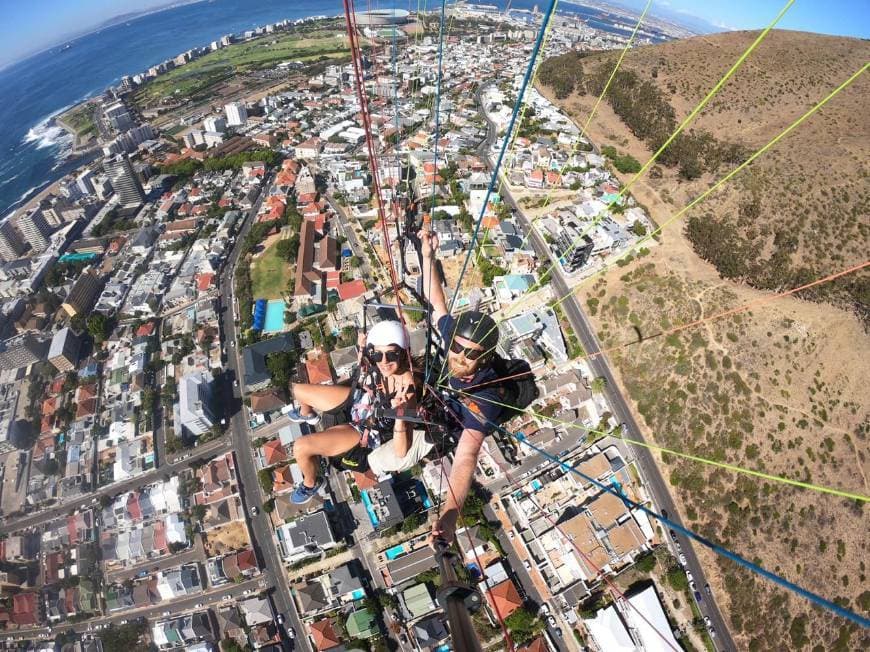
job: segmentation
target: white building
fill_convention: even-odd
[[[227,117],[227,126],[242,126],[246,124],[247,120],[247,112],[245,106],[241,103],[236,102],[225,105],[225,110]]]
[[[212,116],[207,118],[203,122],[203,128],[205,132],[223,132],[226,130],[227,122],[223,117],[217,116]]]
[[[179,387],[178,417],[180,425],[195,436],[202,435],[211,429],[215,422],[215,417],[211,407],[211,390],[210,379],[203,372],[189,374],[182,378]]]

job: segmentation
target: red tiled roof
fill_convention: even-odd
[[[278,493],[292,489],[293,483],[289,465],[276,469],[272,471],[273,483],[273,492]]]
[[[333,379],[327,355],[320,355],[318,356],[309,356],[305,363],[306,370],[309,383],[314,384],[332,383]]]
[[[516,588],[511,580],[507,579],[491,589],[487,594],[495,609],[501,619],[505,618],[522,606],[522,601]]]
[[[237,555],[237,561],[239,570],[243,572],[247,570],[255,569],[258,567],[253,550],[249,549],[241,550]]]
[[[89,398],[87,399],[78,401],[76,409],[76,419],[80,419],[95,414],[96,410],[96,398]]]
[[[139,327],[136,331],[135,335],[138,337],[147,337],[151,336],[154,332],[155,328],[155,322],[149,321]]]
[[[11,617],[12,622],[18,625],[32,625],[38,623],[38,593],[28,592],[26,593],[19,593],[13,596],[13,605]]]
[[[313,623],[309,626],[311,631],[313,641],[317,650],[327,650],[340,645],[341,642],[334,629],[332,623],[329,619],[324,619]]]
[[[51,397],[44,400],[42,404],[42,416],[47,417],[53,416],[56,411],[57,407],[57,401],[55,397]]]
[[[197,289],[202,292],[208,290],[212,285],[213,281],[216,275],[212,273],[202,273],[197,276]]]
[[[270,466],[286,460],[289,458],[286,450],[280,440],[276,439],[277,440],[271,440],[265,443],[262,448],[266,464]]]
[[[337,288],[339,296],[342,301],[355,298],[361,296],[367,291],[364,282],[360,279],[356,279],[356,280],[340,284]]]
[[[126,510],[130,515],[131,519],[135,521],[140,521],[142,518],[142,514],[139,502],[138,493],[135,492],[128,495],[126,506]]]

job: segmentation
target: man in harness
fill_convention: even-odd
[[[501,406],[492,402],[504,402],[498,387],[499,375],[491,364],[498,339],[498,332],[494,319],[480,312],[468,311],[455,318],[449,314],[442,284],[437,271],[436,252],[439,245],[437,235],[424,231],[420,233],[422,261],[422,281],[423,291],[432,308],[432,318],[446,346],[446,365],[449,376],[447,383],[449,390],[444,400],[447,412],[442,419],[460,430],[448,483],[448,489],[440,518],[433,523],[430,538],[432,542],[439,538],[449,543],[453,541],[461,508],[471,488],[478,457],[485,436],[491,433],[502,412]],[[437,384],[438,377],[429,381]]]

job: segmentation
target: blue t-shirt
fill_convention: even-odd
[[[449,387],[457,392],[451,394],[447,401],[448,407],[460,419],[462,429],[470,429],[489,434],[495,429],[495,424],[503,409],[498,403],[502,400],[498,390],[498,383],[492,381],[499,379],[496,372],[490,365],[479,369],[471,379],[465,380],[451,376],[448,380]],[[455,325],[455,319],[450,315],[444,315],[439,320],[437,325],[446,347],[450,346]]]

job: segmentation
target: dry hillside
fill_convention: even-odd
[[[867,333],[869,275],[853,275],[806,296],[777,299],[752,310],[670,334],[660,333],[800,284],[866,260],[870,238],[868,167],[870,78],[867,74],[697,209],[663,231],[661,247],[577,289],[605,347],[619,347],[608,354],[651,442],[675,450],[863,495],[870,494],[868,452],[870,406],[865,379],[870,377],[870,338]],[[797,583],[866,616],[870,611],[867,571],[870,519],[863,503],[769,482],[666,455],[660,463],[690,527]],[[870,42],[789,32],[773,32],[709,107],[674,153],[631,191],[660,224],[870,60]],[[626,75],[617,78],[611,103],[604,103],[589,132],[594,142],[646,160],[667,126],[682,119],[755,37],[756,33],[731,33],[638,49],[625,58]],[[868,633],[791,595],[705,551],[711,582],[741,650],[849,650],[870,648]],[[582,122],[614,63],[614,54],[569,55],[550,60],[541,69],[542,90]]]
[[[715,265],[722,275],[764,289],[791,287],[866,260],[870,231],[870,122],[865,111],[870,94],[870,76],[867,72],[820,111],[686,217],[687,233],[699,254]],[[662,156],[648,183],[677,209],[763,145],[870,60],[870,41],[774,30],[689,127]],[[644,162],[731,66],[756,36],[757,32],[735,32],[634,49],[626,58],[608,93],[608,101],[591,133],[599,144],[611,144]],[[548,60],[541,68],[544,93],[556,97],[578,117],[585,117],[597,93],[601,90],[616,61],[616,53],[574,53]],[[853,275],[814,294],[868,315],[870,311],[870,272]]]

